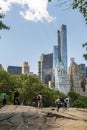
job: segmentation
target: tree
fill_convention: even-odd
[[[2,22],[2,18],[4,18],[4,15],[2,14],[0,14],[0,30],[3,29],[10,29],[10,27],[9,27]]]
[[[87,50],[87,42],[82,45],[82,46],[86,48],[86,52]],[[87,54],[83,54],[83,56],[85,59],[86,61],[87,59]]]
[[[85,19],[85,20],[87,24],[87,0],[63,0],[59,1],[61,0],[56,0],[58,5],[67,5],[69,3],[72,7],[73,9],[77,9],[78,7],[79,10],[83,15]],[[48,0],[48,2],[51,2],[53,0]]]
[[[10,29],[10,27],[6,25],[2,22],[2,19],[6,16],[2,13],[0,13],[0,30],[3,29]],[[1,11],[1,7],[0,9]]]
[[[87,25],[87,0],[74,0],[73,5],[72,4],[73,9],[74,9],[78,8],[79,10],[83,15],[85,19]]]
[[[85,19],[87,25],[87,0],[74,0],[73,5],[73,9],[74,9],[78,8],[79,10],[83,15]],[[81,46],[86,47],[86,52],[87,50],[87,42],[85,43]],[[83,56],[85,59],[86,61],[87,59],[87,53],[85,54],[83,54]]]

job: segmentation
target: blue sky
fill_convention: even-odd
[[[5,17],[3,21],[5,23],[10,26],[10,30],[1,30],[0,33],[1,38],[0,41],[0,64],[2,64],[5,69],[6,70],[9,65],[18,66],[22,66],[24,61],[28,61],[28,62],[30,66],[30,71],[36,73],[38,72],[38,63],[40,56],[41,53],[48,54],[53,52],[53,46],[58,44],[57,43],[57,30],[60,29],[61,25],[64,24],[67,26],[67,39],[68,59],[68,65],[70,62],[70,57],[74,57],[77,64],[85,63],[87,67],[87,63],[82,56],[86,52],[85,48],[82,47],[82,43],[87,42],[87,26],[83,17],[81,13],[80,14],[78,10],[72,10],[71,8],[67,8],[67,6],[59,7],[60,6],[55,7],[55,0],[48,4],[46,0],[0,0],[0,6],[2,7],[2,11],[5,13]]]

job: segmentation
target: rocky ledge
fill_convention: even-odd
[[[87,130],[87,109],[75,108],[70,108],[67,110],[61,108],[59,112],[56,111],[56,108],[46,108],[40,109],[29,106],[20,106],[9,105],[2,107],[0,110],[0,130]]]

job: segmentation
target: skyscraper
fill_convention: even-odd
[[[22,69],[22,74],[28,74],[29,75],[30,70],[29,65],[27,61],[26,60],[23,64]]]
[[[53,68],[55,68],[58,62],[58,45],[54,45],[53,52]]]
[[[58,29],[58,59],[60,63],[61,61],[64,65],[66,69],[67,72],[67,32],[66,25],[62,25],[60,29],[59,31]]]
[[[38,63],[38,71],[39,77],[42,83],[47,84],[48,85],[50,80],[51,82],[52,80],[53,66],[53,53],[49,54],[44,55],[46,54],[41,54],[40,59],[40,61]]]
[[[54,46],[54,54],[53,52],[54,56],[53,55],[54,59],[54,64],[55,68],[54,66],[55,78],[54,76],[55,82],[55,90],[59,90],[61,92],[66,93],[70,91],[70,87],[69,80],[67,73],[67,32],[66,25],[62,25],[60,29],[60,31],[59,29],[57,33],[58,37],[58,45],[56,46]]]
[[[58,90],[63,93],[67,94],[70,90],[70,88],[68,76],[66,72],[66,70],[64,64],[62,62],[58,62],[55,69],[55,90]]]

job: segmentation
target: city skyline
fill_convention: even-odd
[[[10,3],[13,1],[11,0],[10,1],[9,5],[4,5],[7,3],[2,4],[1,2],[4,0],[0,0],[0,4],[5,9],[7,9],[6,7],[8,7],[8,11],[6,10],[5,12],[6,16],[3,20],[3,22],[10,26],[10,30],[1,30],[0,33],[1,38],[0,41],[0,65],[1,63],[6,70],[9,65],[16,66],[22,66],[24,61],[28,61],[30,67],[30,71],[36,73],[38,73],[38,64],[39,58],[41,53],[48,54],[53,52],[53,46],[58,44],[57,43],[57,31],[61,26],[63,24],[67,26],[67,35],[68,61],[68,65],[69,65],[71,57],[75,58],[75,62],[78,64],[84,63],[87,67],[87,63],[82,56],[85,52],[86,54],[85,48],[82,47],[82,43],[86,42],[87,40],[87,35],[86,37],[87,31],[87,26],[83,17],[79,12],[78,10],[72,10],[71,8],[63,10],[65,9],[63,8],[55,7],[53,2],[48,4],[47,5],[47,0],[45,0],[44,7],[42,6],[42,2],[40,6],[44,8],[45,15],[45,17],[42,12],[40,17],[38,14],[39,21],[38,19],[34,19],[35,17],[31,15],[31,21],[28,16],[21,15],[20,17],[19,13],[23,4],[22,0],[17,3],[17,0],[13,0],[16,2]],[[37,9],[35,5],[32,3],[33,8]],[[41,9],[38,3],[37,7]],[[37,1],[40,2],[40,0]],[[23,11],[22,14],[24,14]],[[28,20],[25,19],[28,18]]]

